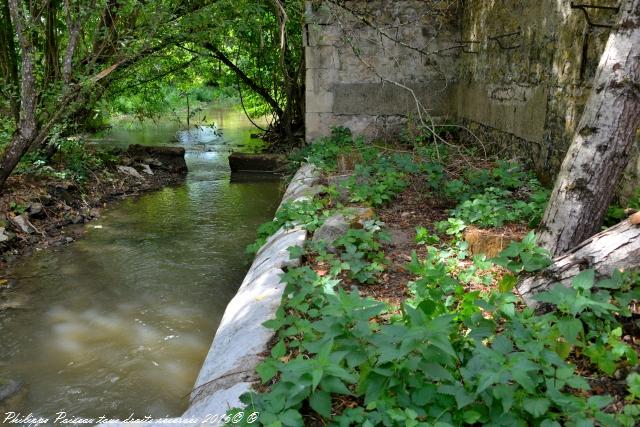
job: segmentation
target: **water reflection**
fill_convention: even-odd
[[[22,262],[10,272],[18,284],[10,297],[23,301],[23,309],[3,311],[0,316],[0,378],[19,378],[29,386],[27,396],[12,410],[50,416],[61,410],[76,416],[125,418],[132,413],[157,417],[180,414],[186,407],[186,400],[226,304],[234,294],[248,266],[243,248],[254,239],[257,226],[272,216],[279,199],[280,185],[276,182],[230,183],[226,152],[189,150],[186,157],[190,172],[185,184],[145,195],[136,200],[126,200],[109,210],[99,221],[90,223],[84,238],[60,250],[40,252]],[[246,143],[250,127],[237,113],[226,111],[224,139],[231,145]],[[144,142],[139,139],[140,132],[154,133],[154,129],[129,131],[114,128],[106,137],[119,143]],[[169,144],[174,131],[168,127],[157,139]],[[229,129],[229,123],[236,123],[237,129]]]

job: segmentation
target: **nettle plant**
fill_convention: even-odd
[[[331,273],[335,275],[344,273],[348,279],[360,284],[374,283],[379,274],[383,272],[387,263],[382,245],[390,240],[388,235],[383,229],[384,224],[376,220],[369,220],[364,222],[363,229],[349,229],[345,234],[334,241],[331,245],[333,250],[329,251],[327,243],[321,242],[315,242],[307,246],[309,251],[316,255],[318,261],[326,263],[330,266]]]
[[[264,244],[268,238],[281,228],[292,228],[296,226],[300,226],[312,232],[319,227],[330,214],[325,200],[317,198],[290,202],[285,202],[276,213],[276,215],[274,219],[259,226],[256,241],[247,247],[246,252],[250,254],[255,254]]]
[[[534,228],[540,221],[550,194],[531,173],[523,171],[517,163],[499,162],[497,166],[490,170],[474,170],[467,173],[460,179],[451,180],[445,183],[443,193],[447,197],[460,202],[451,212],[451,216],[459,219],[468,224],[472,223],[486,227],[500,227],[506,223],[523,222]]]
[[[411,295],[400,307],[391,307],[343,288],[338,277],[340,270],[321,276],[307,266],[291,269],[282,276],[286,286],[283,302],[275,318],[264,325],[276,331],[278,340],[269,357],[257,369],[268,392],[243,395],[243,401],[254,411],[260,412],[262,424],[272,426],[302,426],[306,416],[330,425],[439,426],[475,425],[516,426],[585,426],[589,425],[632,426],[639,415],[640,376],[632,372],[627,378],[629,401],[622,414],[613,415],[603,410],[613,401],[609,396],[593,394],[587,381],[576,373],[573,358],[583,353],[596,368],[608,373],[614,367],[636,366],[637,360],[629,347],[618,342],[619,315],[629,315],[628,303],[637,297],[638,278],[616,275],[610,280],[596,281],[592,272],[586,271],[577,276],[570,288],[558,287],[538,296],[539,301],[552,302],[556,310],[541,316],[529,309],[517,310],[517,297],[510,291],[517,281],[515,275],[504,275],[495,290],[483,294],[465,291],[465,285],[471,282],[495,281],[493,263],[481,257],[461,270],[460,263],[469,256],[462,242],[449,247],[429,246],[427,256],[421,260],[415,254],[409,268],[418,277],[409,287]],[[544,252],[527,242],[517,244],[501,260],[515,273],[543,265]],[[608,364],[589,354],[601,355],[600,345],[610,354]],[[422,235],[421,240],[439,243]]]

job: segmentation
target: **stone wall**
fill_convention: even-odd
[[[541,176],[549,178],[558,170],[578,122],[591,87],[599,59],[609,34],[608,28],[590,26],[582,10],[571,8],[571,2],[555,0],[503,0],[499,1],[466,1],[463,9],[461,27],[463,40],[474,41],[472,49],[478,53],[462,55],[459,63],[458,102],[457,117],[498,130],[526,141],[530,159]],[[589,19],[598,24],[615,22],[617,14],[613,11],[588,9]],[[595,0],[585,3],[616,6],[620,0]]]
[[[306,138],[311,140],[328,133],[332,126],[344,126],[373,138],[382,137],[397,130],[416,109],[416,99],[430,109],[430,114],[438,116],[448,114],[452,109],[457,73],[456,64],[459,53],[454,49],[440,55],[425,54],[450,46],[449,40],[458,38],[458,12],[456,7],[446,8],[444,2],[433,8],[426,9],[424,0],[374,1],[346,1],[343,8],[330,1],[309,1],[306,6],[307,20],[305,39],[307,67],[306,84]]]
[[[312,140],[329,132],[331,126],[342,125],[372,138],[384,137],[409,121],[418,121],[415,97],[420,101],[431,116],[452,118],[463,123],[488,146],[509,156],[518,156],[531,163],[543,181],[550,183],[558,170],[579,120],[610,30],[602,25],[615,24],[618,14],[614,9],[573,9],[569,0],[469,0],[457,2],[433,0],[426,1],[358,0],[351,1],[318,0],[307,2],[307,139]],[[640,159],[636,148],[622,186],[625,197],[638,185]],[[616,8],[621,0],[590,0],[587,4]],[[414,89],[415,98],[399,85]]]

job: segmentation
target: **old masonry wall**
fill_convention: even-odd
[[[463,132],[462,137],[470,138],[479,137],[489,149],[521,158],[532,165],[542,180],[551,183],[569,145],[590,91],[600,57],[609,35],[611,25],[615,24],[621,7],[627,7],[627,0],[589,0],[588,7],[576,8],[569,0],[472,0],[460,1],[372,0],[315,0],[306,2],[306,102],[307,140],[311,141],[329,133],[331,126],[344,126],[371,139],[384,138],[420,124],[448,119],[465,124],[472,133]],[[640,175],[640,137],[619,191],[624,199],[638,186]]]

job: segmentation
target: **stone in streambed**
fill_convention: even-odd
[[[6,380],[0,379],[0,413],[4,413],[10,411],[16,411],[21,410],[28,393],[28,389],[22,381],[16,379],[12,380]]]
[[[230,154],[228,159],[231,171],[234,172],[278,172],[284,170],[287,164],[286,156],[278,154],[251,154],[234,152]]]
[[[8,242],[15,238],[15,234],[8,232],[4,227],[0,227],[0,243],[3,243]]]
[[[152,170],[148,164],[141,164],[142,169],[142,173],[143,172],[149,175],[154,175],[153,171]]]
[[[153,166],[155,168],[165,170],[174,173],[186,174],[188,170],[184,157],[185,153],[185,149],[181,147],[155,146],[145,146],[137,144],[133,144],[128,147],[126,154],[133,160],[137,162]]]

